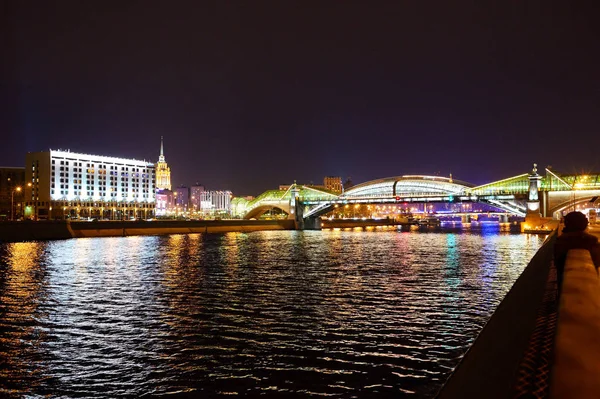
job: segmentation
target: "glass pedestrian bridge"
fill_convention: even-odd
[[[545,176],[539,176],[535,170],[531,173],[526,173],[478,186],[459,180],[439,176],[407,175],[378,179],[356,185],[342,193],[333,192],[318,186],[293,184],[285,190],[270,190],[251,200],[235,197],[232,202],[233,214],[249,219],[258,217],[263,213],[271,209],[278,209],[290,215],[294,213],[294,207],[301,206],[303,217],[316,217],[328,212],[337,204],[447,203],[481,203],[505,213],[525,217],[527,196],[530,184],[530,177],[535,173],[544,208],[542,212],[551,215],[568,207],[585,202],[595,202],[600,195],[600,174],[575,175],[562,175],[545,168]]]

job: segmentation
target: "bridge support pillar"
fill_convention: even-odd
[[[321,223],[321,219],[318,217],[310,217],[303,219],[303,230],[321,230],[322,228]]]
[[[542,217],[540,204],[539,191],[541,177],[537,172],[537,166],[535,163],[533,169],[529,176],[529,192],[527,204],[527,211],[525,220],[521,225],[521,232],[528,230],[532,231],[549,229],[550,225],[554,226],[550,218],[546,218]],[[545,197],[544,202],[545,204]]]
[[[537,164],[534,164],[533,170],[529,175],[529,189],[527,205],[527,218],[541,218],[540,210],[539,188],[541,177],[537,172]]]
[[[296,230],[303,230],[303,208],[299,200],[299,190],[297,186],[295,181],[293,186],[291,189],[291,195],[289,207],[290,207],[290,211],[288,219],[294,219],[295,225]]]
[[[310,217],[304,218],[303,214],[304,212],[304,208],[302,204],[298,200],[295,205],[295,213],[294,211],[295,219],[295,230],[321,230],[321,221],[320,217]]]
[[[542,194],[542,198],[543,200],[541,206],[541,212],[542,216],[547,217],[553,217],[553,215],[548,215],[549,193],[548,191],[543,191]]]

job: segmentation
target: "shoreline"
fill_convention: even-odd
[[[166,220],[144,221],[64,221],[26,221],[0,222],[0,242],[11,242],[55,240],[74,238],[107,237],[122,236],[204,233],[243,232],[273,230],[295,230],[294,220],[212,220],[190,221]]]

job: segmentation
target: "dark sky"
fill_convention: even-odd
[[[531,1],[393,1],[272,1],[192,1],[48,1],[0,0],[1,82],[0,102],[1,166],[23,166],[26,152],[60,148],[72,151],[157,161],[161,135],[165,136],[165,153],[174,185],[200,183],[211,189],[231,189],[235,195],[255,195],[285,183],[321,183],[324,175],[351,177],[354,183],[402,174],[438,174],[478,184],[530,171],[533,161],[564,173],[600,170],[600,35],[594,3]]]

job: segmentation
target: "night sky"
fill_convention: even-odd
[[[209,189],[230,189],[236,195],[254,195],[290,182],[321,184],[324,175],[350,177],[354,183],[403,174],[437,174],[479,184],[530,171],[533,161],[563,173],[600,172],[600,28],[594,3],[531,1],[466,2],[454,1],[312,1],[215,1],[40,1],[6,0],[0,3],[1,68],[0,73],[0,166],[24,166],[25,152],[53,149],[158,161],[161,134],[165,139],[165,153],[174,185],[201,183]]]

